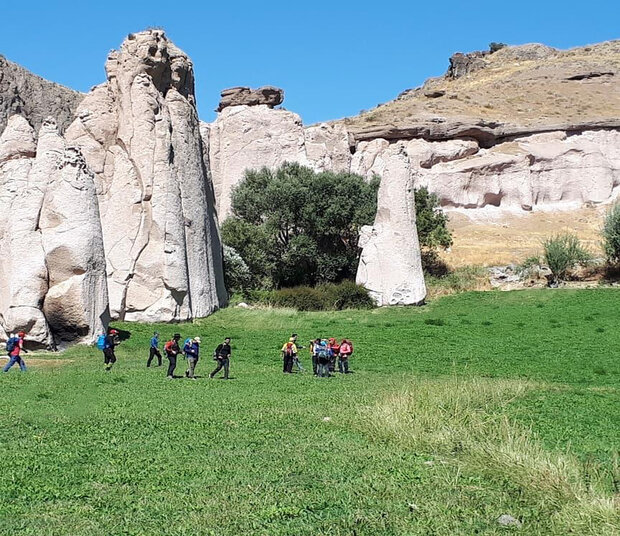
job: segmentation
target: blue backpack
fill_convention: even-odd
[[[6,349],[9,353],[13,351],[18,344],[20,339],[16,337],[12,337],[7,340],[6,345]]]
[[[106,341],[106,335],[102,334],[98,336],[97,341],[97,347],[99,350],[103,350],[107,348]]]

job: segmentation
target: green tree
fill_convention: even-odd
[[[232,196],[232,217],[226,220],[222,227],[223,242],[232,247],[240,254],[253,275],[253,285],[260,287],[285,287],[304,284],[313,285],[323,282],[335,282],[354,277],[359,259],[358,236],[361,226],[372,223],[376,212],[376,199],[379,181],[377,177],[369,182],[354,174],[326,172],[319,173],[295,163],[286,163],[277,169],[248,170],[243,181],[234,190]]]
[[[418,236],[421,247],[434,249],[439,247],[446,248],[452,246],[452,237],[450,232],[447,227],[448,218],[445,214],[439,207],[439,199],[437,195],[430,193],[426,187],[421,187],[415,191],[416,223],[418,232]]]

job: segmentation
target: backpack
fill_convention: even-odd
[[[7,340],[6,345],[6,349],[9,353],[13,351],[18,344],[20,340],[16,337],[12,337]]]
[[[286,346],[285,352],[285,356],[288,357],[292,357],[295,355],[293,349],[293,344],[294,343],[288,342]]]
[[[166,342],[164,346],[164,350],[168,353],[172,353],[172,348],[174,341],[172,340],[170,340]]]
[[[317,345],[318,347],[316,353],[316,355],[320,358],[327,358],[329,355],[329,351],[327,347],[322,345]]]
[[[103,350],[107,348],[106,341],[106,335],[102,334],[98,336],[96,344],[99,350]]]
[[[343,354],[351,354],[352,352],[352,346],[348,343],[343,343],[340,347],[340,353]]]

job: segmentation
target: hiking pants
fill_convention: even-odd
[[[113,348],[107,348],[103,350],[104,358],[104,363],[108,369],[112,367],[112,366],[116,361],[117,360]]]
[[[316,354],[313,354],[312,357],[312,364],[313,374],[316,375],[318,374],[318,358]]]
[[[167,374],[168,377],[173,377],[177,362],[177,355],[175,354],[167,353],[167,357],[169,361],[168,371]]]
[[[294,357],[293,361],[296,366],[298,371],[301,372],[302,372],[305,370],[300,361],[298,357]]]
[[[229,358],[218,358],[217,361],[218,364],[214,371],[210,374],[210,377],[214,377],[223,367],[224,371],[224,379],[228,379],[229,375]]]
[[[195,368],[197,364],[198,360],[198,358],[190,357],[187,358],[188,364],[188,368],[186,372],[186,376],[189,378],[194,378]]]
[[[8,362],[3,369],[3,372],[8,372],[11,367],[16,363],[19,364],[19,365],[21,372],[26,372],[26,367],[25,363],[21,357],[22,356],[16,355],[18,356],[9,356],[9,360]]]
[[[320,377],[328,377],[330,376],[329,371],[329,360],[327,359],[319,359],[317,374]]]
[[[293,362],[294,358],[293,356],[287,356],[285,355],[283,359],[283,372],[286,373],[292,373]]]
[[[335,370],[336,361],[337,357],[336,355],[333,355],[329,357],[329,361],[328,366],[329,372],[334,372]]]
[[[349,360],[349,355],[340,355],[339,358],[338,364],[340,373],[348,373],[349,371],[349,365],[348,358]]]
[[[158,348],[152,347],[150,348],[149,357],[147,363],[147,367],[150,367],[152,361],[155,356],[157,356],[158,360],[158,366],[162,366],[162,356]]]

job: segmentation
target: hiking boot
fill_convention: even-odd
[[[175,378],[172,376],[167,376],[167,379],[171,380]]]

